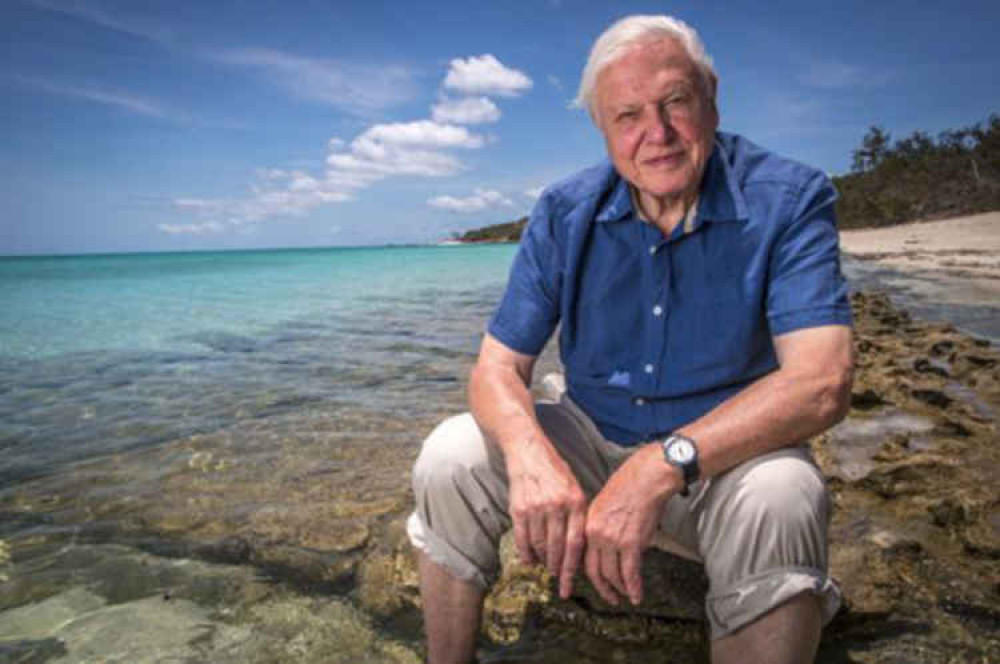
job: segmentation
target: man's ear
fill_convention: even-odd
[[[718,78],[714,71],[710,71],[702,79],[707,87],[706,94],[711,103],[711,110],[714,117],[713,129],[718,129],[720,119],[717,103],[717,98]]]

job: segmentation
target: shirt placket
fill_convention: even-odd
[[[642,234],[646,255],[644,259],[642,292],[640,305],[644,311],[644,319],[641,350],[634,372],[638,396],[632,402],[639,407],[638,418],[641,430],[650,434],[655,427],[654,398],[657,392],[660,369],[659,365],[666,339],[666,329],[665,322],[668,315],[669,271],[670,249],[666,241],[656,228],[644,224]]]
[[[671,314],[671,295],[673,291],[674,253],[683,239],[698,230],[696,221],[697,205],[694,205],[669,238],[664,239],[653,227],[647,226],[643,235],[647,242],[648,259],[643,293],[650,293],[649,300],[643,300],[642,306],[647,308],[645,331],[643,338],[643,352],[637,372],[641,393],[649,396],[636,398],[636,404],[644,407],[641,419],[642,429],[648,437],[662,433],[656,423],[668,419],[668,413],[662,412],[669,407],[669,401],[656,398],[666,387],[670,379],[666,362],[668,320]]]

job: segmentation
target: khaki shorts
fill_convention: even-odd
[[[713,639],[727,635],[805,590],[820,597],[826,624],[836,612],[841,602],[840,590],[827,574],[827,533],[829,506],[824,480],[804,446],[767,453],[717,476],[696,483],[687,498],[676,495],[666,504],[656,545],[703,563],[710,583],[705,605]],[[411,543],[458,578],[486,588],[495,581],[500,565],[498,550],[501,535],[509,529],[507,473],[500,448],[485,439],[472,416],[468,413],[443,421],[425,441],[412,475],[417,507],[407,523]],[[539,402],[535,408],[542,427],[573,470],[584,492],[592,499],[615,470],[636,448],[621,447],[604,439],[590,419],[564,395],[556,402]]]

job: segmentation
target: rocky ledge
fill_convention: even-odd
[[[845,604],[823,636],[819,663],[923,663],[1000,661],[1000,494],[998,487],[997,415],[1000,410],[1000,356],[989,343],[967,336],[949,326],[915,322],[879,294],[856,294],[852,299],[856,320],[857,371],[849,418],[813,442],[814,454],[828,480],[835,508],[831,531],[831,572],[844,589]],[[663,552],[649,551],[644,558],[645,588],[660,588],[643,607],[622,611],[605,604],[585,582],[577,583],[578,595],[566,602],[559,599],[545,573],[518,565],[507,542],[504,573],[487,600],[483,633],[493,644],[510,644],[502,661],[518,661],[519,649],[532,662],[662,661],[662,653],[669,652],[672,661],[707,661],[707,642],[700,600],[706,584],[699,566]],[[363,605],[375,614],[388,615],[409,605],[417,606],[416,573],[399,524],[371,552],[359,569],[358,588]]]

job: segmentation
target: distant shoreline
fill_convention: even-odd
[[[1000,304],[1000,211],[938,221],[911,223],[872,229],[845,230],[840,233],[841,248],[844,254],[857,260],[905,273],[918,275],[928,288],[951,290],[950,301],[966,304]]]

